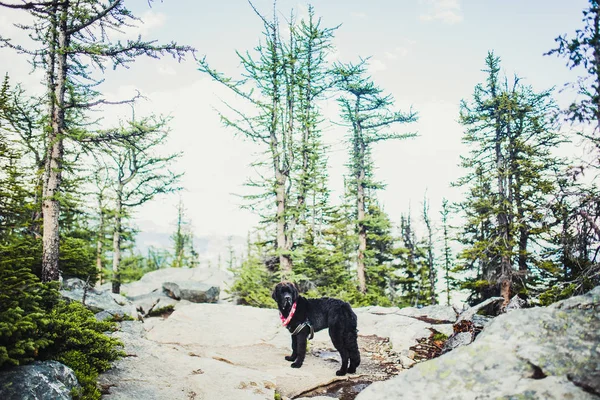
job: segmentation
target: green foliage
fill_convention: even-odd
[[[65,236],[60,244],[60,256],[61,270],[64,278],[76,277],[86,281],[88,278],[91,284],[95,283],[94,250],[89,243],[82,239]],[[0,243],[0,267],[17,264],[27,268],[38,276],[41,276],[41,263],[42,245],[41,240],[37,239],[33,236],[25,235],[14,235],[4,244]]]
[[[106,336],[104,332],[116,330],[115,322],[96,320],[95,315],[79,302],[69,302],[61,301],[48,314],[46,323],[43,327],[45,337],[51,344],[40,353],[40,358],[57,360],[73,369],[77,378],[83,389],[83,399],[100,399],[101,395],[96,385],[98,375],[110,368],[112,362],[125,355],[120,349],[121,343],[116,339]]]
[[[26,267],[17,267],[16,264],[4,263],[0,269],[0,369],[28,363],[34,360],[56,360],[63,363],[73,369],[83,389],[81,399],[100,399],[100,393],[96,386],[98,374],[110,368],[111,362],[124,355],[119,348],[120,344],[118,340],[108,337],[103,333],[115,329],[115,323],[97,321],[93,313],[78,302],[67,303],[59,298],[56,281],[45,285]]]
[[[177,206],[177,213],[176,230],[171,236],[171,240],[173,243],[173,248],[172,267],[179,267],[194,268],[198,266],[199,262],[199,256],[194,247],[193,239],[194,239],[193,231],[191,227],[191,222],[186,217],[184,205],[181,198]]]
[[[44,287],[27,267],[18,267],[14,264],[3,264],[0,269],[0,368],[21,364],[33,361],[38,355],[39,350],[51,344],[49,339],[39,334],[39,329],[47,317],[43,305]]]
[[[227,292],[235,298],[238,304],[264,308],[274,308],[275,304],[271,296],[273,288],[278,281],[277,275],[269,272],[266,267],[259,254],[252,252],[241,264],[239,267],[235,267],[231,270],[235,277],[233,283]]]
[[[151,317],[160,316],[164,314],[173,312],[174,310],[174,305],[167,305],[163,307],[156,307],[147,315]]]
[[[533,250],[546,247],[555,220],[547,209],[557,191],[557,170],[565,163],[553,154],[554,149],[566,140],[558,131],[555,115],[558,108],[552,98],[552,90],[536,92],[517,77],[511,82],[500,76],[500,59],[491,52],[486,56],[486,82],[476,85],[471,102],[462,101],[460,109],[460,122],[465,130],[463,141],[470,146],[470,154],[462,158],[462,165],[468,172],[454,184],[467,189],[464,198],[458,205],[466,220],[459,235],[459,241],[465,246],[459,256],[460,264],[457,270],[467,272],[464,287],[471,289],[473,301],[498,294],[502,282],[507,282],[509,290],[513,294],[536,285],[544,276],[545,261]],[[473,285],[473,281],[490,281],[490,286]],[[503,296],[507,298],[512,294],[504,291]]]

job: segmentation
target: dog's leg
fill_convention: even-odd
[[[285,360],[290,361],[295,361],[297,357],[298,353],[297,352],[297,336],[293,335],[291,336],[292,340],[292,346],[291,344],[292,349],[292,353],[291,356],[285,356]]]
[[[342,376],[346,374],[348,366],[349,358],[349,353],[344,343],[343,333],[338,329],[333,329],[329,328],[329,334],[333,344],[340,354],[341,360],[341,367],[336,373],[337,376]]]
[[[305,327],[302,331],[297,334],[296,345],[296,349],[295,351],[297,355],[296,360],[291,365],[292,368],[300,368],[304,361],[306,353],[308,334],[309,328]]]
[[[350,332],[346,337],[346,347],[349,353],[350,365],[348,369],[348,373],[354,374],[357,368],[360,364],[361,359],[360,358],[360,352],[358,346],[357,340],[357,336],[356,332]]]

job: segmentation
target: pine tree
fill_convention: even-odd
[[[180,154],[161,155],[155,153],[158,146],[164,144],[168,136],[167,120],[160,118],[151,117],[136,121],[130,121],[128,125],[120,128],[124,131],[123,137],[133,136],[131,132],[135,132],[136,142],[123,141],[119,147],[112,146],[107,149],[107,155],[112,161],[110,168],[112,175],[115,202],[114,206],[113,231],[112,287],[113,293],[119,293],[120,289],[119,267],[121,259],[121,242],[123,235],[123,221],[129,216],[128,211],[151,200],[157,195],[175,192],[180,189],[177,185],[181,175],[173,172],[169,169]]]
[[[185,267],[192,268],[198,265],[198,255],[194,248],[193,239],[193,232],[191,229],[191,222],[186,218],[184,205],[180,197],[180,199],[177,208],[176,230],[171,237],[173,244],[173,256],[172,267]]]
[[[574,36],[560,35],[555,40],[558,46],[545,54],[566,58],[569,69],[582,71],[577,81],[569,85],[576,91],[575,100],[562,113],[566,121],[575,126],[576,133],[583,139],[584,145],[592,150],[591,159],[581,162],[579,166],[568,171],[564,176],[563,186],[566,190],[562,193],[558,202],[557,213],[562,216],[563,228],[557,238],[562,254],[564,270],[564,281],[553,281],[562,288],[557,291],[562,293],[557,297],[551,296],[550,300],[564,297],[574,294],[580,294],[600,283],[600,264],[597,257],[600,247],[600,200],[597,183],[582,185],[581,181],[584,173],[588,176],[593,173],[592,183],[597,179],[600,167],[600,3],[596,0],[589,0],[589,6],[583,10],[583,27],[577,30]],[[552,293],[558,292],[551,289]]]
[[[462,166],[468,170],[468,174],[457,182],[457,186],[467,187],[469,196],[459,205],[467,220],[459,239],[466,247],[461,254],[463,264],[458,269],[475,271],[474,275],[465,281],[465,287],[471,289],[475,297],[487,297],[499,294],[504,298],[504,305],[508,304],[511,295],[523,290],[533,283],[543,263],[531,250],[534,242],[540,243],[549,229],[549,222],[542,211],[547,205],[556,188],[553,168],[562,162],[552,155],[552,150],[564,140],[557,132],[554,116],[556,107],[551,97],[551,91],[535,92],[529,87],[521,84],[518,77],[510,85],[506,77],[503,82],[500,77],[500,59],[490,52],[486,59],[486,85],[476,85],[472,103],[462,101],[460,121],[466,130],[463,141],[471,146],[471,154],[462,158]]]
[[[363,61],[357,65],[348,64],[346,65],[338,64],[335,69],[335,77],[338,87],[342,94],[339,100],[342,120],[347,124],[349,131],[350,159],[348,164],[351,189],[356,201],[356,223],[358,238],[357,276],[361,293],[366,293],[365,253],[367,252],[367,230],[366,217],[370,198],[374,196],[374,191],[384,186],[373,178],[373,161],[371,157],[372,144],[390,140],[414,137],[413,133],[405,134],[389,133],[390,127],[397,123],[408,123],[416,121],[416,114],[411,111],[407,114],[391,110],[394,102],[391,95],[383,95],[383,90],[376,86],[367,75],[366,62]]]
[[[398,255],[399,261],[397,268],[399,272],[399,280],[400,294],[397,303],[401,306],[420,306],[428,304],[430,300],[429,275],[429,269],[427,263],[427,253],[425,248],[417,237],[413,225],[410,210],[407,215],[402,215],[400,227],[401,235],[401,246],[396,251]]]
[[[289,37],[282,37],[276,8],[270,21],[252,6],[263,23],[263,44],[258,45],[254,55],[248,53],[238,55],[245,72],[243,78],[237,81],[226,77],[211,68],[205,60],[200,61],[200,70],[230,89],[239,97],[247,101],[254,109],[254,114],[244,113],[234,109],[235,119],[221,114],[223,122],[256,143],[263,144],[268,161],[253,164],[264,169],[259,181],[250,181],[249,186],[261,191],[245,197],[250,201],[249,208],[260,213],[264,223],[271,225],[272,238],[281,271],[288,277],[292,275],[293,249],[298,238],[298,229],[307,225],[309,218],[316,223],[322,216],[323,205],[327,198],[325,167],[319,125],[321,121],[318,101],[323,98],[329,86],[326,71],[326,57],[331,49],[331,41],[335,28],[322,28],[310,6],[307,20],[298,23],[293,15],[288,22]]]

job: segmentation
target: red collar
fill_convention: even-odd
[[[297,304],[298,303],[294,302],[291,309],[289,314],[286,319],[280,312],[280,318],[284,327],[287,326],[293,317],[294,314],[296,310],[296,306]]]

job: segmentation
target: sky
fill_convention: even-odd
[[[347,62],[370,56],[370,72],[375,83],[395,98],[397,110],[408,111],[411,107],[420,115],[417,123],[397,127],[396,132],[417,132],[419,136],[409,140],[385,142],[374,147],[375,177],[388,186],[377,195],[393,222],[398,224],[401,215],[411,209],[414,220],[418,219],[425,193],[430,200],[432,219],[437,222],[442,200],[459,201],[462,193],[449,185],[464,174],[458,164],[466,149],[461,142],[463,131],[458,121],[460,100],[471,98],[475,85],[486,78],[483,72],[485,56],[490,49],[501,58],[503,71],[510,76],[517,74],[538,91],[562,86],[577,76],[565,66],[565,60],[543,54],[554,47],[554,38],[563,33],[571,34],[581,26],[581,13],[588,2],[581,0],[315,0],[312,4],[324,27],[340,26],[335,33],[333,59]],[[160,60],[139,58],[130,68],[106,71],[101,89],[109,99],[124,99],[139,90],[145,97],[136,107],[136,115],[153,113],[171,116],[171,138],[164,150],[184,152],[174,169],[184,173],[181,196],[196,235],[243,236],[258,223],[258,216],[240,208],[239,194],[247,193],[244,183],[253,173],[250,166],[261,149],[223,126],[216,110],[224,110],[223,101],[235,101],[225,89],[197,70],[197,64],[192,57],[181,63],[166,57]],[[143,38],[194,46],[198,57],[205,56],[213,68],[236,78],[242,72],[235,51],[252,50],[260,41],[262,25],[246,0],[206,1],[167,0],[151,3],[139,0],[126,2],[145,23],[126,32],[121,37],[131,37],[141,33]],[[336,124],[337,106],[333,101],[323,112],[334,121],[323,124],[324,140],[329,145],[330,187],[335,202],[341,194],[347,153],[344,143],[344,128]],[[142,231],[171,232],[175,219],[178,194],[156,199],[140,208],[135,215],[135,222]],[[0,74],[8,72],[14,82],[21,82],[31,92],[40,91],[41,72],[32,73],[25,56],[0,48]],[[0,35],[21,40],[23,35],[10,23],[23,21],[22,12],[0,9]],[[300,16],[306,13],[307,3],[279,0],[280,19],[287,18],[293,8]],[[104,109],[106,127],[129,115],[129,110]],[[273,1],[255,0],[256,9],[271,16]],[[570,98],[567,92],[557,93],[558,102],[564,105]]]

